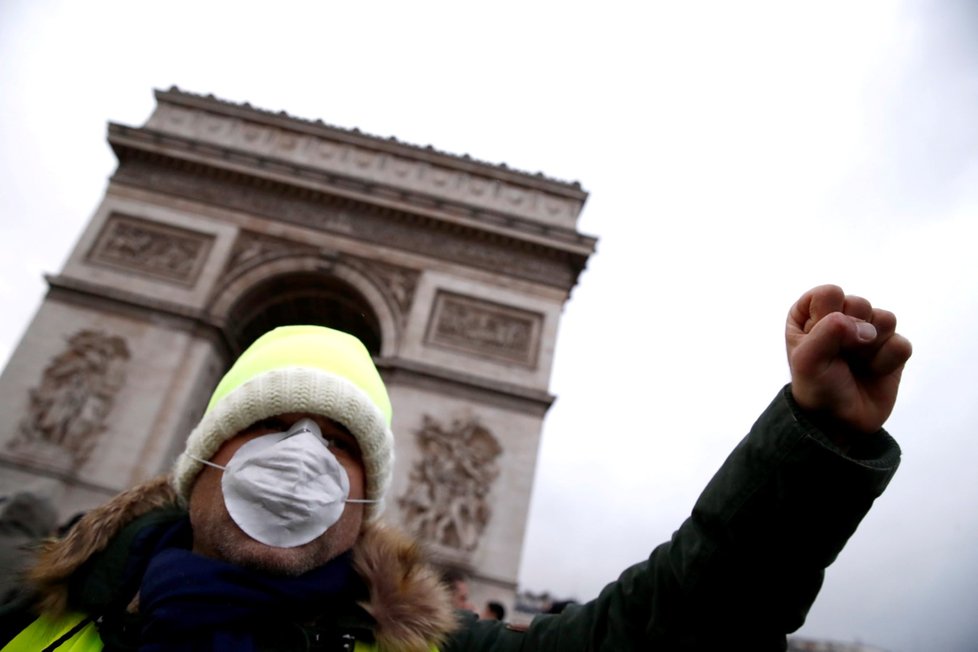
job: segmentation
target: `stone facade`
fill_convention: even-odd
[[[102,201],[61,272],[49,278],[49,292],[0,379],[0,406],[9,417],[0,428],[0,492],[42,484],[67,517],[170,468],[217,380],[237,353],[266,329],[286,323],[320,323],[355,332],[371,350],[388,385],[394,407],[398,462],[386,517],[418,533],[441,561],[471,573],[473,600],[497,599],[512,605],[542,421],[554,397],[547,393],[561,309],[596,243],[575,229],[586,195],[578,186],[404,143],[174,90],[157,92],[157,108],[143,127],[109,125],[109,141],[120,161]]]

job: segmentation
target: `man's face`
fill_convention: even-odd
[[[466,581],[460,579],[454,581],[452,587],[452,607],[456,609],[475,611],[475,608],[469,600],[469,589]]]
[[[362,523],[363,504],[347,503],[338,522],[313,541],[293,548],[278,548],[258,542],[243,532],[228,514],[222,491],[222,471],[205,465],[196,480],[190,495],[189,510],[193,533],[193,550],[198,554],[269,572],[293,576],[302,574],[320,566],[351,548],[357,540]],[[289,413],[255,423],[224,443],[209,461],[225,467],[234,453],[246,442],[263,435],[286,431],[300,419],[311,418],[317,423],[324,437],[332,442],[330,448],[348,475],[350,488],[349,499],[361,499],[364,493],[364,472],[360,451],[355,439],[343,427],[324,417],[302,413]]]

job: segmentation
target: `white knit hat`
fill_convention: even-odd
[[[365,346],[353,335],[320,326],[283,326],[263,335],[242,354],[219,383],[200,422],[189,435],[184,453],[177,459],[170,480],[179,496],[186,502],[203,465],[192,457],[209,460],[223,443],[257,421],[287,413],[299,412],[324,416],[346,427],[355,438],[361,450],[366,482],[364,498],[381,502],[366,504],[365,516],[369,520],[377,519],[383,509],[383,500],[391,480],[394,457],[390,402],[383,382]]]

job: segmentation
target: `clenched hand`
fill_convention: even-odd
[[[894,406],[903,369],[912,352],[911,342],[896,332],[896,316],[891,312],[875,308],[864,298],[845,294],[839,286],[823,285],[808,291],[791,307],[786,324],[786,344],[794,399],[835,442],[847,447],[858,435],[877,432],[889,416]]]

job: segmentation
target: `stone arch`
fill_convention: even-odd
[[[215,294],[210,312],[214,321],[221,329],[235,354],[268,328],[289,323],[318,323],[350,331],[359,336],[374,356],[389,357],[397,350],[400,335],[397,320],[382,292],[371,279],[350,265],[318,255],[304,255],[279,258],[253,266],[229,279]]]

